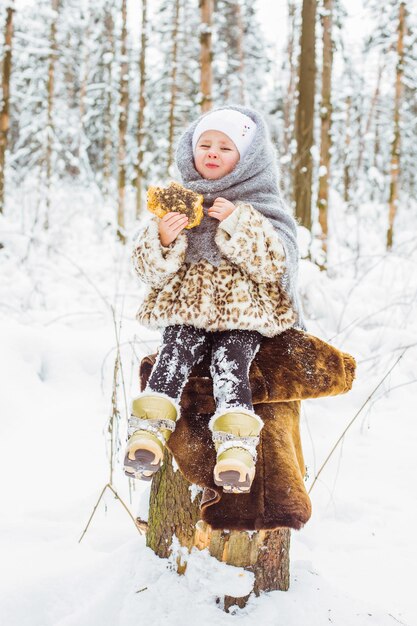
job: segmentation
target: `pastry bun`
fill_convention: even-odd
[[[188,225],[184,228],[189,229],[199,225],[203,217],[203,196],[188,189],[175,182],[171,182],[168,186],[164,188],[152,186],[149,187],[147,193],[147,209],[161,219],[166,213],[175,211],[187,215],[189,220]]]

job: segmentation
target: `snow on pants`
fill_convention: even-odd
[[[237,407],[244,407],[253,411],[252,397],[249,381],[249,371],[253,359],[260,347],[263,336],[257,331],[235,329],[224,331],[207,331],[187,325],[172,325],[165,328],[157,358],[145,390],[157,392],[165,394],[179,403],[191,370],[195,364],[202,360],[207,350],[211,349],[211,360],[210,371],[213,382],[213,392],[216,405],[216,412]]]

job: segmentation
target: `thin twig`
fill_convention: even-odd
[[[342,329],[337,332],[337,334],[332,336],[329,340],[331,342],[339,335],[346,332],[350,328],[350,332],[355,329],[358,325],[371,318],[393,307],[400,306],[410,306],[410,302],[404,301],[395,301],[389,303],[378,309],[368,314],[363,316],[359,316],[353,320],[346,326]],[[346,340],[346,335],[343,339]]]
[[[111,484],[107,483],[103,488],[98,499],[96,504],[92,512],[85,528],[78,542],[79,543],[81,542],[88,529],[96,511],[101,500],[104,494],[107,489],[111,490],[115,497],[122,505],[132,520],[136,528],[140,534],[145,534],[144,529],[138,524],[127,506],[123,500],[118,494]]]
[[[395,616],[390,613],[388,615],[394,619],[396,621],[404,626],[408,626],[405,622],[398,620]]]
[[[112,485],[108,484],[107,486],[113,493],[116,498],[122,505],[132,520],[135,526],[141,534],[144,534],[140,527],[137,523],[136,520],[123,500],[118,494],[112,486]]]
[[[48,326],[53,324],[65,318],[76,316],[87,315],[95,316],[99,315],[102,316],[104,312],[96,310],[98,311],[76,311],[69,313],[64,314],[54,318],[53,319],[48,321],[49,322],[44,322],[43,326],[47,327]]]
[[[107,483],[103,488],[95,506],[86,526],[78,542],[79,543],[81,542],[88,529],[92,519],[101,500],[107,487]]]
[[[119,327],[117,330],[117,326],[114,308],[112,306],[112,311],[114,327],[116,339],[117,347],[117,352],[119,363],[120,374],[122,385],[123,394],[125,407],[125,415],[128,416],[127,396],[126,392],[126,388],[124,378],[123,364],[122,364],[120,348],[120,343],[119,339],[121,330],[121,320],[119,323]]]
[[[381,257],[376,263],[366,270],[364,272],[360,278],[354,283],[347,293],[342,311],[339,317],[339,320],[337,326],[337,332],[332,339],[333,339],[344,331],[344,329],[341,330],[340,328],[348,305],[351,300],[351,296],[353,292],[367,276],[371,272],[383,261],[385,257]]]
[[[103,302],[108,309],[112,308],[107,299],[100,290],[94,282],[88,275],[83,268],[67,255],[60,250],[56,246],[51,246],[55,253],[61,256],[65,259],[79,271],[81,275],[83,275],[86,280],[94,290],[99,297]]]
[[[108,426],[108,431],[110,434],[110,443],[109,466],[109,482],[111,485],[113,478],[113,462],[115,438],[117,431],[117,419],[118,415],[117,398],[118,374],[120,366],[120,354],[118,350],[117,352],[114,366],[113,379],[113,385],[111,402],[112,406],[112,410]]]
[[[343,439],[346,433],[355,421],[365,407],[371,399],[377,390],[401,360],[408,349],[407,346],[392,366],[377,385],[372,392],[346,427],[332,448],[330,452],[321,466],[318,472],[315,476],[312,484],[309,489],[308,493],[310,494],[321,473],[325,467],[332,456],[334,452],[340,443]]]
[[[400,350],[402,350],[405,348],[410,348],[415,347],[417,346],[417,342],[403,346],[399,346],[395,348],[394,348],[388,352],[384,351],[386,352],[379,353],[371,357],[366,358],[361,360],[357,360],[357,365],[359,366],[369,361],[371,361],[381,358],[379,357],[387,356],[387,354],[391,354]]]
[[[153,353],[157,352],[157,347],[160,342],[160,339],[149,340],[135,339],[134,341],[130,340],[118,343],[119,347],[130,345],[134,351],[134,344],[147,347],[145,352],[144,350],[144,354]],[[101,372],[101,383],[100,383],[102,391],[104,392],[104,369],[106,365],[106,362],[109,357],[117,348],[117,343],[116,345],[111,347],[106,354],[103,359],[100,372]],[[144,355],[139,356],[135,351],[135,355],[138,362]],[[148,344],[154,344],[153,346]]]
[[[413,379],[404,383],[399,384],[391,387],[387,390],[382,392],[380,395],[375,398],[370,408],[371,408],[382,398],[393,391],[399,388],[413,384],[417,383],[417,379]]]

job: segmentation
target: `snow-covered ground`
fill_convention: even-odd
[[[400,215],[396,248],[388,257],[384,252],[384,221],[375,207],[363,207],[359,230],[354,215],[338,217],[332,228],[338,239],[332,250],[330,278],[305,261],[301,268],[301,288],[311,332],[354,355],[359,365],[353,390],[346,395],[303,403],[302,434],[310,484],[338,437],[407,347],[411,345],[357,417],[311,491],[313,517],[303,530],[292,533],[290,591],[263,593],[233,615],[222,612],[215,600],[224,591],[241,596],[249,591],[252,578],[241,570],[221,564],[204,552],[191,554],[185,576],[179,577],[168,562],[154,556],[120,502],[107,490],[82,541],[78,542],[102,490],[110,479],[133,515],[145,515],[149,487],[139,483],[132,492],[120,468],[129,396],[137,390],[137,366],[142,357],[156,348],[160,335],[139,327],[133,318],[143,290],[130,271],[130,249],[114,242],[112,218],[98,197],[64,189],[54,200],[50,232],[45,236],[29,205],[0,219],[0,376],[0,464],[1,484],[0,555],[0,621],[7,626],[131,626],[139,624],[168,625],[255,623],[278,626],[369,625],[388,626],[417,624],[413,569],[417,554],[413,523],[417,510],[413,478],[416,474],[415,365],[417,352],[417,289],[415,221],[410,212]],[[113,377],[118,344],[123,366],[118,378],[117,403],[121,415],[113,420],[117,450],[111,451],[108,427],[112,411]]]

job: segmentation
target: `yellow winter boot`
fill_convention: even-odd
[[[255,466],[257,457],[256,448],[259,442],[259,435],[264,423],[257,415],[245,408],[233,408],[226,412],[212,417],[209,424],[217,454],[217,459],[214,471],[214,481],[216,485],[222,486],[225,493],[249,493],[255,474]]]
[[[155,473],[159,470],[162,464],[165,444],[174,430],[179,414],[179,407],[166,396],[144,392],[133,400],[131,417],[129,421],[128,438],[124,461],[124,470],[126,475],[133,478],[150,481]]]

